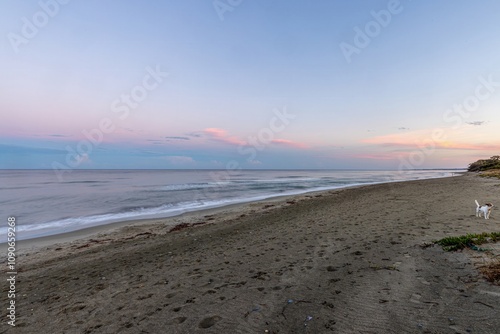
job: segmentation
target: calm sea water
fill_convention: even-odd
[[[65,174],[65,180],[60,182],[52,170],[2,170],[0,174],[0,218],[4,221],[0,228],[0,242],[6,242],[7,219],[10,215],[16,217],[19,240],[57,234],[109,223],[136,219],[165,217],[177,215],[186,212],[238,203],[247,202],[278,196],[367,184],[452,176],[452,171],[441,170],[396,172],[391,171],[257,170],[235,171],[177,170],[77,170]]]

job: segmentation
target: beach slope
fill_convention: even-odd
[[[20,252],[16,300],[17,326],[25,333],[334,333],[496,333],[500,327],[500,287],[487,282],[479,273],[468,251],[444,252],[440,247],[431,244],[433,240],[470,233],[500,231],[500,211],[494,210],[489,221],[475,217],[475,199],[500,205],[500,181],[466,175],[457,177],[375,185],[343,190],[334,190],[243,205],[210,213],[201,213],[122,228],[116,231],[70,242]],[[172,222],[197,225],[169,232]],[[6,305],[6,292],[4,288],[1,305]],[[5,324],[1,331],[6,333],[10,326]]]

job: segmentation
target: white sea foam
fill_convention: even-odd
[[[237,175],[230,175],[227,180],[220,182],[213,180],[210,172],[202,171],[75,171],[70,175],[74,178],[62,183],[52,180],[50,171],[10,171],[5,186],[0,192],[0,201],[2,205],[2,217],[15,216],[17,221],[17,236],[19,240],[68,232],[95,226],[121,221],[174,216],[187,212],[239,203],[255,201],[278,196],[301,194],[307,192],[370,184],[449,176],[453,175],[448,171],[411,171],[407,172],[377,171],[242,171]],[[0,242],[6,239],[7,228],[0,228]]]

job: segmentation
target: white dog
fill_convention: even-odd
[[[493,204],[489,203],[483,204],[485,205],[480,205],[477,200],[475,200],[476,206],[477,204],[476,213],[476,217],[481,217],[483,214],[485,219],[489,219],[489,217],[493,207]]]

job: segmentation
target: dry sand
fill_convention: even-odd
[[[11,328],[3,321],[1,332],[38,333],[415,333],[500,333],[500,287],[487,282],[479,273],[471,258],[480,263],[473,251],[445,252],[438,246],[427,246],[430,242],[444,237],[471,233],[500,231],[500,211],[494,210],[489,221],[474,217],[474,199],[500,204],[500,181],[467,175],[458,177],[377,185],[296,196],[140,224],[56,245],[24,247],[19,253],[16,307],[18,328]],[[169,233],[172,223],[206,223]],[[2,306],[7,304],[6,286],[1,297]]]

